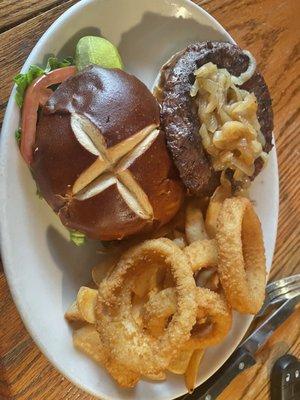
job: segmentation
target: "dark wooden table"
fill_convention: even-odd
[[[280,210],[278,236],[275,255],[270,280],[300,272],[300,202],[299,198],[300,180],[300,115],[299,110],[300,100],[299,83],[300,61],[300,0],[198,0],[196,2],[218,19],[242,47],[250,50],[255,56],[269,86],[273,100],[275,116],[275,133],[280,169]],[[92,396],[84,393],[59,374],[41,353],[24,328],[10,295],[0,261],[0,400],[55,400],[70,399],[93,400]],[[58,16],[76,2],[75,0],[0,0],[0,69],[1,79],[0,102],[0,123],[2,120],[12,85],[12,78],[19,70],[40,36]],[[298,309],[276,332],[258,356],[258,363],[234,380],[220,396],[220,400],[267,400],[269,396],[269,380],[270,370],[275,360],[287,351],[300,357],[300,310]]]

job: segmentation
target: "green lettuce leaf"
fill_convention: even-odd
[[[70,230],[70,239],[76,246],[80,246],[84,244],[86,240],[86,235],[78,231],[72,230]]]
[[[26,73],[21,73],[15,76],[13,80],[16,85],[16,91],[15,100],[18,106],[21,108],[23,103],[24,97],[27,87],[31,84],[33,80],[44,74],[49,72],[55,69],[73,65],[73,60],[71,57],[61,60],[60,60],[53,56],[51,56],[48,60],[47,64],[45,69],[42,68],[36,65],[31,65]]]
[[[17,128],[19,129],[16,129],[15,133],[15,137],[18,144],[20,143],[21,139],[21,128]]]
[[[35,65],[31,65],[28,70],[27,73],[21,73],[15,76],[13,80],[16,84],[17,86],[15,98],[16,102],[19,107],[22,107],[24,95],[27,88],[33,80],[40,76],[44,74],[44,70],[41,68]]]
[[[74,65],[74,62],[72,57],[68,57],[62,60],[57,59],[59,58],[53,57],[49,57],[45,70],[46,74],[47,73],[55,69],[66,67],[72,65]]]
[[[43,199],[43,197],[38,187],[36,187],[36,194],[39,199]]]

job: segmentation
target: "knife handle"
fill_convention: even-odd
[[[195,390],[193,394],[184,396],[181,400],[215,400],[220,394],[238,374],[255,364],[256,362],[255,358],[246,349],[242,348],[238,348],[215,374],[210,378],[203,384]]]
[[[278,359],[275,363],[272,369],[271,376],[271,400],[295,400],[300,399],[300,360],[292,355],[286,354]]]

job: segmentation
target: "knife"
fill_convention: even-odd
[[[218,371],[204,383],[196,389],[192,395],[188,394],[176,399],[179,400],[215,400],[220,394],[238,374],[256,363],[254,356],[257,351],[262,347],[278,326],[282,324],[292,313],[296,305],[300,300],[300,295],[286,301],[265,320],[246,340],[242,342],[234,352]]]

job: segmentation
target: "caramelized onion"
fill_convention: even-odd
[[[232,81],[235,85],[239,85],[240,86],[250,79],[253,75],[256,69],[256,62],[254,58],[250,52],[246,50],[244,50],[243,53],[248,56],[249,60],[249,62],[247,70],[244,72],[238,77],[232,76]]]
[[[210,62],[205,64],[194,72],[196,78],[190,93],[195,99],[198,106],[198,114],[201,124],[199,132],[204,148],[212,158],[212,163],[215,170],[224,172],[228,169],[233,170],[233,179],[247,185],[254,172],[254,161],[260,156],[265,163],[266,158],[262,151],[265,141],[260,129],[260,125],[257,116],[257,100],[254,94],[235,86],[243,83],[253,75],[256,66],[255,61],[249,52],[245,52],[249,58],[249,65],[247,70],[238,77],[234,77],[225,69],[218,69],[216,65]]]

